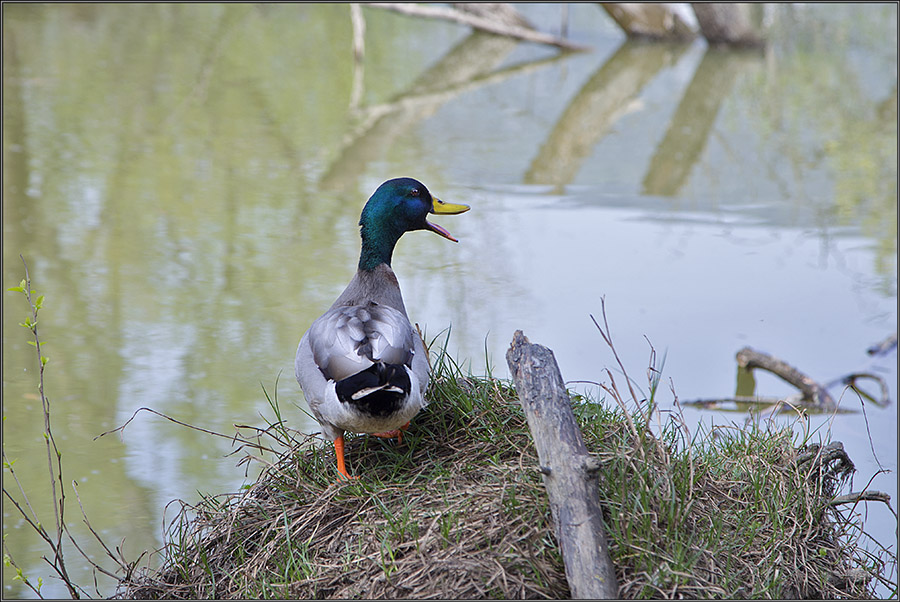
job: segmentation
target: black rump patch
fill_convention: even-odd
[[[388,364],[377,362],[369,368],[337,382],[335,386],[337,397],[341,402],[351,404],[359,411],[377,417],[386,417],[398,411],[409,394],[411,389],[411,383],[404,365],[400,364]]]

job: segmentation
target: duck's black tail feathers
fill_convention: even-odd
[[[377,362],[367,369],[336,382],[335,388],[338,399],[342,402],[352,404],[359,410],[376,417],[386,417],[398,410],[411,391],[411,383],[405,365]]]

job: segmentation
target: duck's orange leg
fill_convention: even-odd
[[[334,441],[334,445],[336,457],[338,471],[342,476],[348,480],[354,479],[359,477],[353,477],[347,472],[344,457],[344,443],[343,436],[339,436]]]
[[[377,437],[384,438],[392,438],[396,437],[398,439],[398,443],[402,443],[402,439],[403,433],[409,426],[409,421],[403,425],[398,428],[400,429],[379,433],[373,433],[372,435]]]

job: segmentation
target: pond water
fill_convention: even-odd
[[[292,371],[298,338],[349,282],[358,260],[358,211],[380,182],[393,176],[416,176],[440,198],[473,206],[465,215],[436,218],[460,240],[458,245],[422,232],[403,237],[393,259],[410,315],[432,337],[450,328],[449,351],[476,372],[508,376],[504,354],[516,328],[554,351],[565,378],[584,390],[619,367],[591,321],[605,307],[617,350],[628,372],[644,389],[651,343],[663,365],[662,409],[686,400],[735,394],[735,352],[747,345],[781,357],[822,382],[860,369],[881,374],[897,402],[897,353],[871,358],[865,350],[897,330],[897,5],[779,5],[765,10],[772,43],[765,52],[716,51],[699,42],[683,45],[629,43],[595,4],[570,6],[568,35],[592,50],[562,56],[555,49],[470,33],[466,27],[367,9],[365,61],[355,69],[347,5],[11,5],[3,9],[3,289],[23,279],[22,254],[44,303],[39,326],[48,358],[46,385],[67,482],[74,481],[94,529],[130,557],[160,545],[169,502],[236,490],[246,479],[228,443],[143,412],[119,435],[95,439],[146,406],[193,425],[231,435],[234,423],[263,425],[270,412],[261,385],[277,391],[291,426],[312,433]],[[3,447],[43,524],[53,523],[33,348],[26,344],[25,302],[6,291],[3,298]],[[853,490],[867,486],[897,495],[897,404],[878,408],[846,392],[840,404],[854,413],[811,416],[810,427],[843,443],[858,468]],[[66,595],[39,556],[48,551],[3,498],[5,547],[32,580],[43,577],[45,596]],[[860,506],[871,532],[896,555],[896,519],[885,506]],[[554,33],[562,23],[560,5],[522,5],[522,12]],[[689,424],[744,424],[745,414],[684,409]],[[70,493],[67,514],[74,536],[101,559]],[[759,375],[756,393],[777,396],[794,392],[772,376]],[[4,597],[31,595],[4,567]],[[87,567],[69,550],[76,582],[93,583]],[[16,488],[6,471],[4,488]]]

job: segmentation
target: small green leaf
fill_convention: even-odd
[[[41,362],[42,366],[45,366],[49,361],[49,357],[45,356],[41,356]]]
[[[15,286],[17,287],[10,287],[7,289],[8,291],[17,292],[24,292],[24,288],[20,286]]]
[[[26,341],[26,343],[32,346],[36,347],[37,345],[38,344],[34,341],[28,340],[30,341]]]
[[[43,301],[45,297],[45,295],[40,295],[36,300],[35,305],[36,309],[40,309],[42,306]]]

